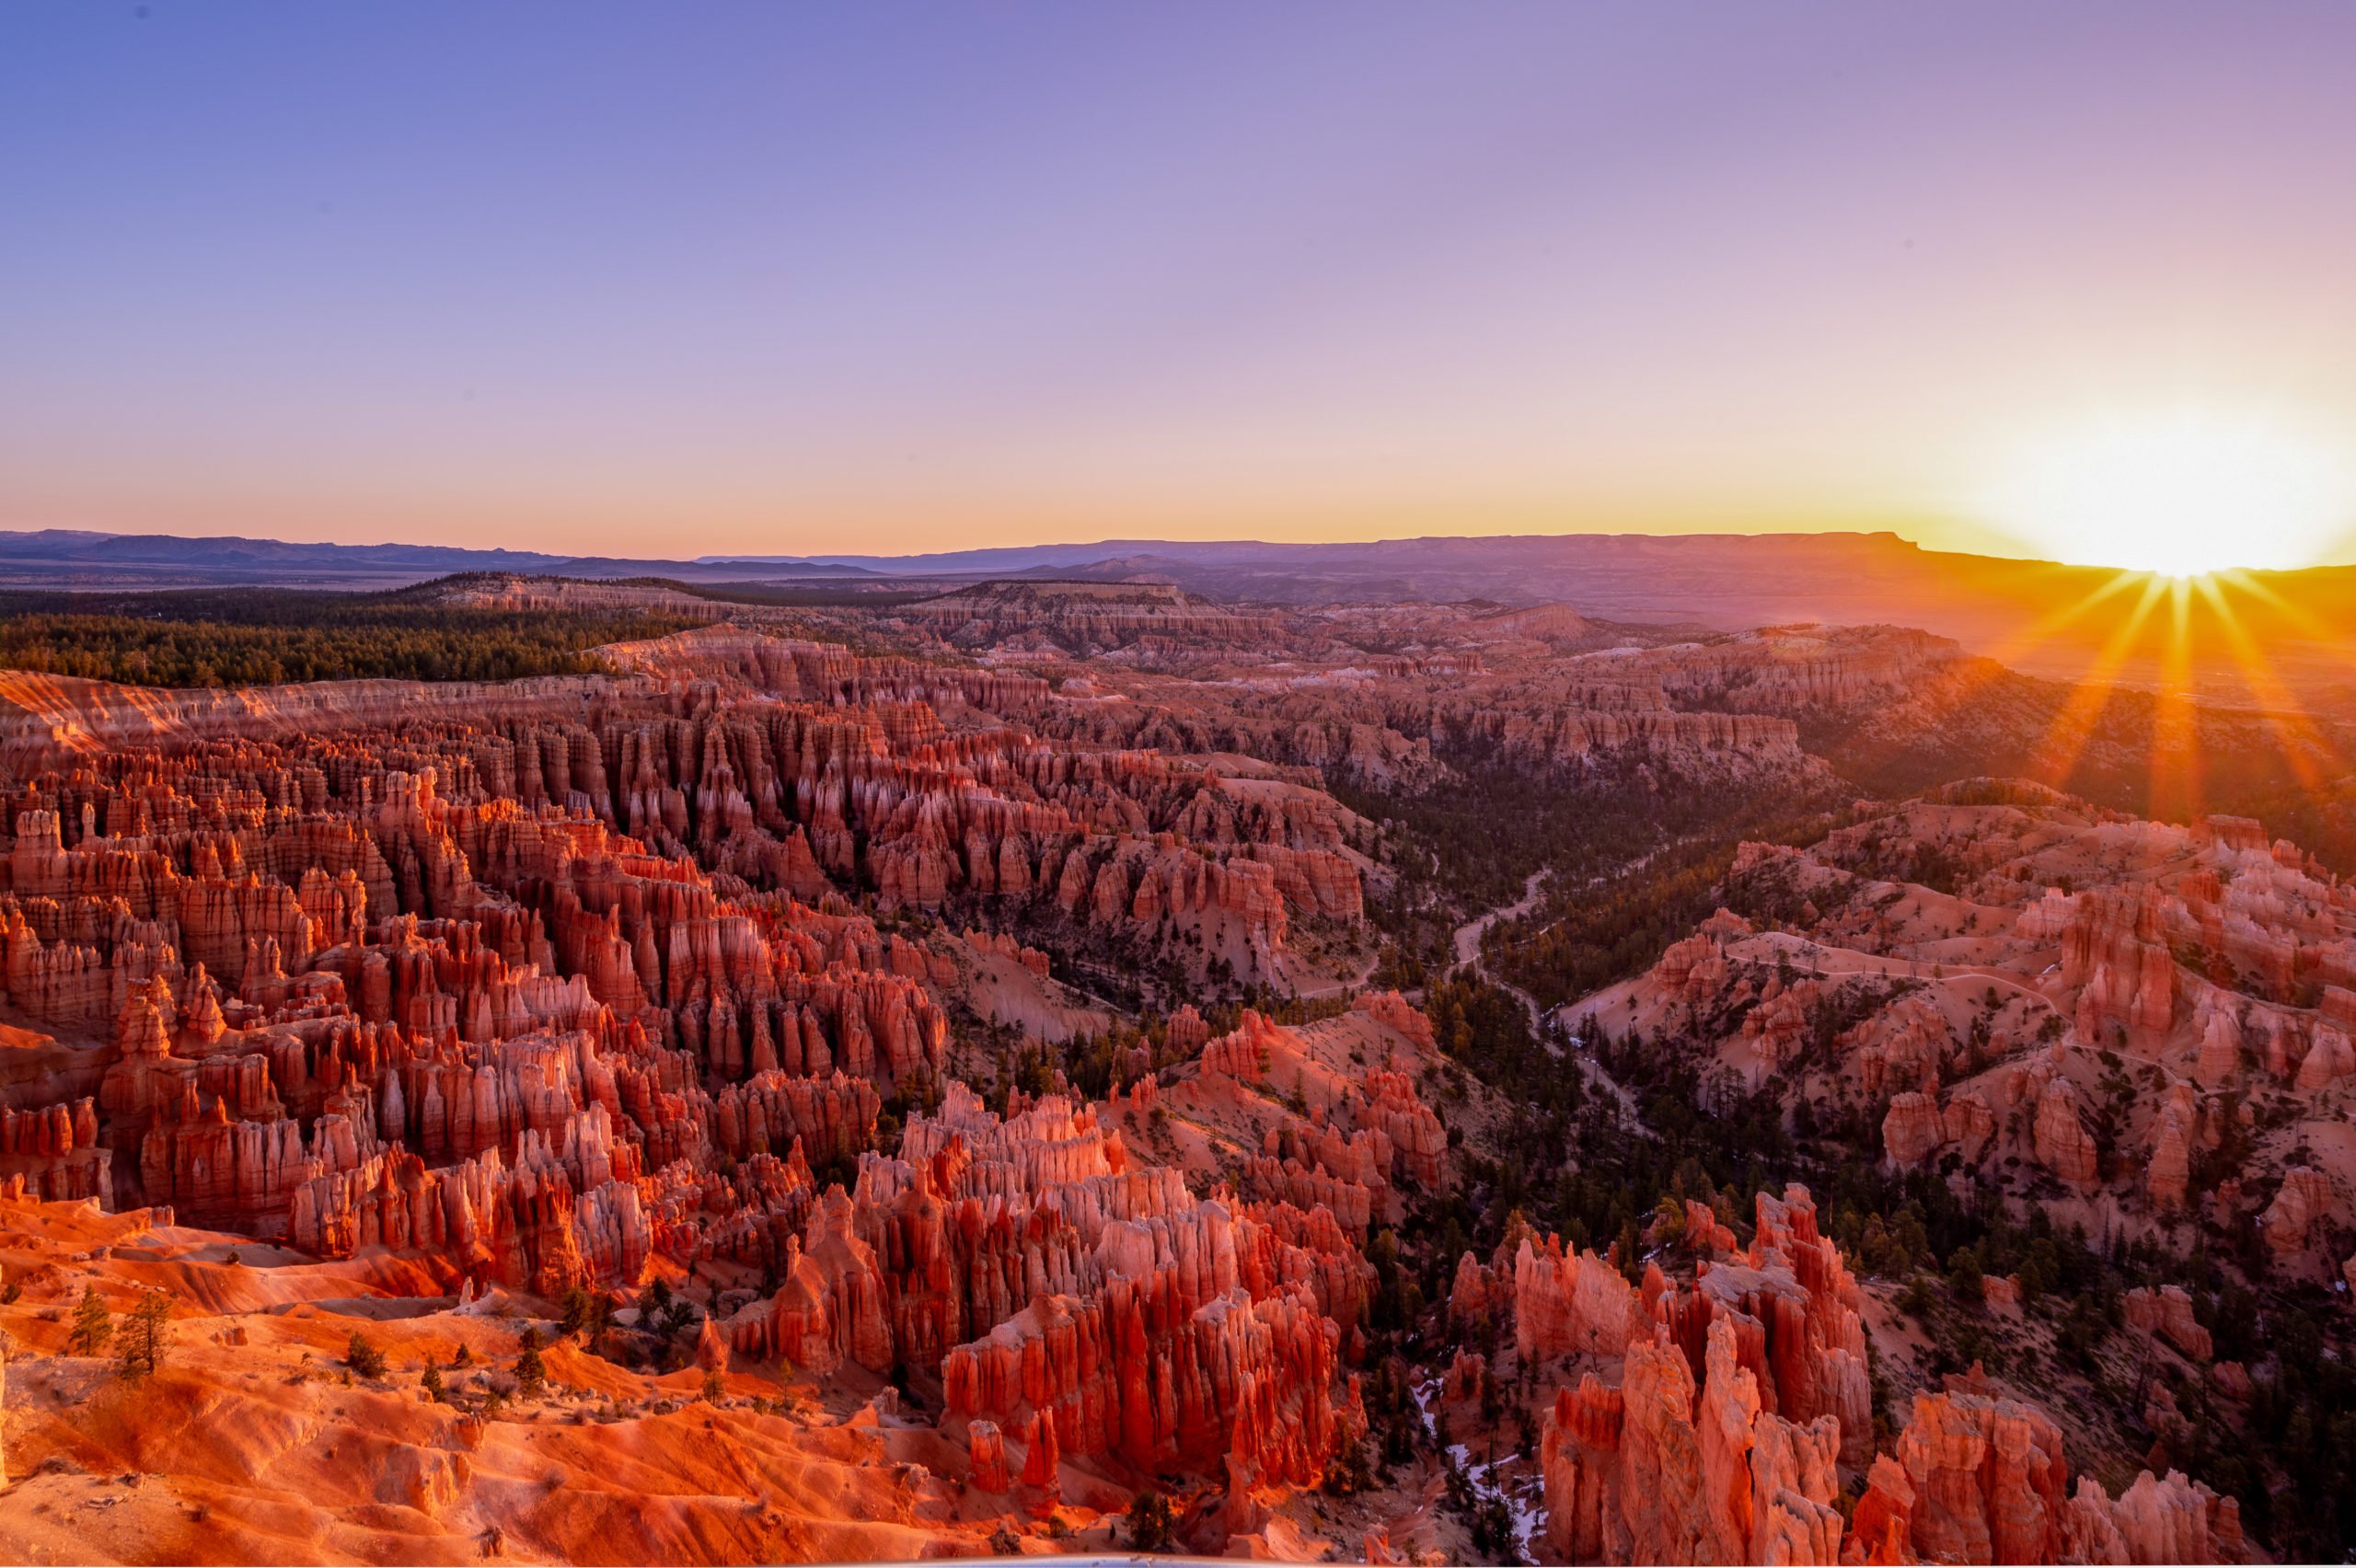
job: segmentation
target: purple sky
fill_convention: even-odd
[[[2286,410],[2346,440],[2356,413],[2356,8],[2294,5],[52,5],[23,0],[0,18],[0,525],[483,544],[630,554],[885,550],[1117,536],[1323,537],[1588,528],[1892,526],[1933,543],[1986,543],[1960,509],[2006,441],[2086,414],[2171,398]]]

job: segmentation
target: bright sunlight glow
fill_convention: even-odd
[[[1981,503],[1989,519],[2060,560],[2188,577],[2232,568],[2290,569],[2315,564],[2356,521],[2356,475],[2326,444],[2278,420],[2198,409],[2104,421],[2025,443],[2002,469]]]

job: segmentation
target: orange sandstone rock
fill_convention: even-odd
[[[2129,1291],[2124,1300],[2125,1316],[2130,1325],[2144,1332],[2167,1340],[2193,1360],[2206,1363],[2213,1355],[2211,1332],[2195,1321],[2192,1299],[2182,1286],[2165,1286],[2156,1290],[2140,1288]]]

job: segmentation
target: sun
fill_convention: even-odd
[[[1990,521],[2063,562],[2192,577],[2229,569],[2292,569],[2315,564],[2356,522],[2356,473],[2334,447],[2286,421],[2259,414],[2189,408],[2111,417],[2025,441],[1998,469],[1978,508]]]

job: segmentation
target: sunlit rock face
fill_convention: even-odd
[[[610,1291],[627,1307],[657,1281],[697,1302],[692,1375],[724,1389],[745,1377],[814,1378],[825,1400],[881,1379],[916,1380],[965,1457],[956,1478],[1044,1519],[1067,1506],[1066,1466],[1094,1466],[1084,1505],[1153,1474],[1191,1476],[1230,1499],[1203,1540],[1253,1533],[1365,1428],[1348,1361],[1375,1285],[1361,1246],[1403,1189],[1445,1186],[1447,1136],[1404,1071],[1429,1064],[1430,1025],[1396,995],[1370,995],[1339,1023],[1349,1048],[1400,1064],[1354,1079],[1323,1064],[1314,1124],[1237,1084],[1266,1112],[1265,1176],[1241,1191],[1134,1152],[1126,1140],[1165,1118],[1149,1041],[1116,1059],[1111,1100],[999,1088],[995,1110],[956,1076],[957,1015],[1074,1033],[1113,1020],[1051,977],[1052,957],[1012,929],[1071,947],[1106,932],[1188,973],[1290,982],[1294,932],[1348,933],[1364,910],[1353,818],[1319,790],[1243,790],[1197,762],[1045,738],[1022,724],[1051,698],[1040,679],[715,629],[610,651],[622,674],[478,688],[360,683],[240,693],[147,693],[63,681],[6,714],[0,741],[0,1004],[54,1037],[21,1031],[29,1067],[0,1079],[0,1202],[134,1211],[222,1236],[203,1267],[237,1270],[236,1251],[459,1302],[451,1320]],[[392,1489],[444,1516],[469,1482],[439,1470]],[[1187,1064],[1212,1032],[1191,1006],[1171,1018],[1163,1060]],[[928,1505],[919,1533],[984,1550],[988,1528]],[[1246,1025],[1299,1077],[1315,1049],[1253,1014]],[[907,915],[955,906],[966,935]]]
[[[1547,1511],[1542,1540],[1550,1560],[1588,1562],[1995,1562],[2238,1561],[2243,1551],[2237,1505],[2172,1471],[2162,1482],[2147,1470],[2115,1501],[2089,1476],[2072,1481],[2059,1427],[2036,1405],[1994,1394],[1977,1373],[1916,1399],[1890,1449],[1875,1451],[1861,1327],[1851,1306],[1858,1288],[1829,1244],[1813,1234],[1813,1204],[1796,1187],[1780,1201],[1763,1195],[1749,1259],[1705,1269],[1686,1287],[1650,1271],[1618,1345],[1593,1341],[1553,1361],[1589,1366],[1559,1388],[1544,1423],[1540,1466]],[[1523,1288],[1513,1298],[1517,1313],[1555,1314],[1552,1302]],[[1865,1482],[1853,1508],[1839,1506],[1844,1473]]]
[[[1747,1083],[1791,1077],[1787,1094],[1870,1117],[1888,1167],[1962,1173],[2084,1223],[2256,1225],[2279,1276],[2323,1283],[2338,1270],[2327,1228],[2356,1222],[2356,1170],[2339,1146],[2263,1118],[2255,1101],[2280,1096],[2312,1116],[2336,1116],[2356,1063],[2346,928],[2356,892],[2290,843],[2268,840],[2247,818],[2209,817],[2184,826],[2140,820],[2018,782],[1981,780],[1871,812],[1808,847],[1744,845],[1722,893],[1736,905],[1778,911],[1765,925],[1728,910],[1670,944],[1647,974],[1582,1004],[1610,1037],[1645,1030],[1698,1039]]]
[[[31,1252],[7,1276],[174,1285],[180,1367],[156,1386],[240,1432],[306,1432],[303,1464],[254,1463],[299,1492],[306,1522],[373,1497],[409,1556],[480,1555],[493,1528],[551,1557],[978,1556],[1016,1535],[1112,1548],[1133,1498],[1166,1492],[1179,1547],[1265,1555],[1462,1555],[1444,1456],[1463,1446],[1534,1555],[1602,1562],[2195,1559],[2241,1551],[2235,1506],[2158,1461],[2115,1497],[2073,1466],[2053,1412],[1971,1378],[1876,1404],[1877,1291],[1801,1185],[1671,1201],[1624,1254],[1509,1220],[1462,1081],[1415,997],[1371,986],[1391,830],[1343,806],[1335,778],[1445,790],[1470,749],[1558,787],[1604,774],[1683,787],[1826,787],[1800,722],[1881,702],[1955,662],[1951,646],[1892,629],[1784,628],[1689,646],[1634,646],[1562,606],[1243,611],[1154,593],[968,596],[874,617],[925,654],[885,657],[727,625],[610,651],[612,674],[476,687],[367,684],[166,695],[57,681],[0,712],[0,993],[19,1061],[0,1076],[0,1200]],[[2298,854],[2228,820],[2161,829],[2024,794],[2022,802],[1914,801],[1807,847],[1744,845],[1727,890],[1773,883],[1775,913],[1714,917],[1595,1005],[1611,1034],[1690,1036],[1733,1083],[1843,1115],[1896,1179],[2015,1181],[2073,1212],[2237,1218],[2285,1273],[2338,1270],[2349,1173],[2292,1159],[2235,1097],[2256,1085],[2321,1109],[2355,1076],[2356,967],[2339,933],[2355,900]],[[46,1392],[36,1422],[9,1412],[17,1472],[98,1443],[110,1470],[195,1476],[213,1458],[157,1428],[107,1448]],[[548,1330],[610,1296],[614,1318],[545,1349],[571,1421],[478,1410],[514,1395],[523,1320]],[[2195,1370],[2217,1353],[2189,1299],[2161,1288],[2124,1301],[2127,1329]],[[1389,1479],[1363,1479],[1377,1388],[1429,1424]],[[74,1299],[52,1290],[6,1320],[40,1357],[62,1356]],[[392,1349],[397,1386],[327,1381],[359,1322]],[[1497,1222],[1478,1253],[1403,1264],[1457,1213]],[[1168,1002],[1149,1011],[1087,990],[1148,969]],[[472,1383],[463,1412],[422,1395],[426,1366]],[[665,1294],[698,1315],[670,1340],[649,1328]],[[1986,1306],[2017,1314],[2026,1287],[1991,1277]]]
[[[75,1073],[92,1093],[50,1107],[21,1083],[5,1156],[44,1194],[171,1203],[191,1218],[340,1252],[382,1245],[432,1252],[481,1282],[633,1281],[649,1256],[750,1251],[774,1267],[812,1199],[797,1162],[853,1161],[870,1147],[884,1097],[945,1075],[948,1016],[969,959],[884,934],[840,896],[867,887],[880,906],[1039,905],[1053,919],[1118,927],[1245,974],[1281,968],[1289,923],[1357,921],[1360,872],[1342,853],[1336,820],[1222,805],[1223,781],[1140,751],[1071,750],[1007,723],[1049,699],[1041,680],[784,641],[720,627],[609,651],[625,674],[475,686],[349,683],[240,692],[147,693],[68,681],[15,696],[1,796],[13,828],[0,906],[0,988],[9,1005],[64,1040],[111,1047]],[[1437,1181],[1438,1128],[1409,1094],[1375,1094],[1366,1117],[1403,1143],[1410,1170]],[[997,937],[973,955],[1008,954],[1044,982],[1046,956]],[[714,1216],[715,1182],[748,1207]]]

